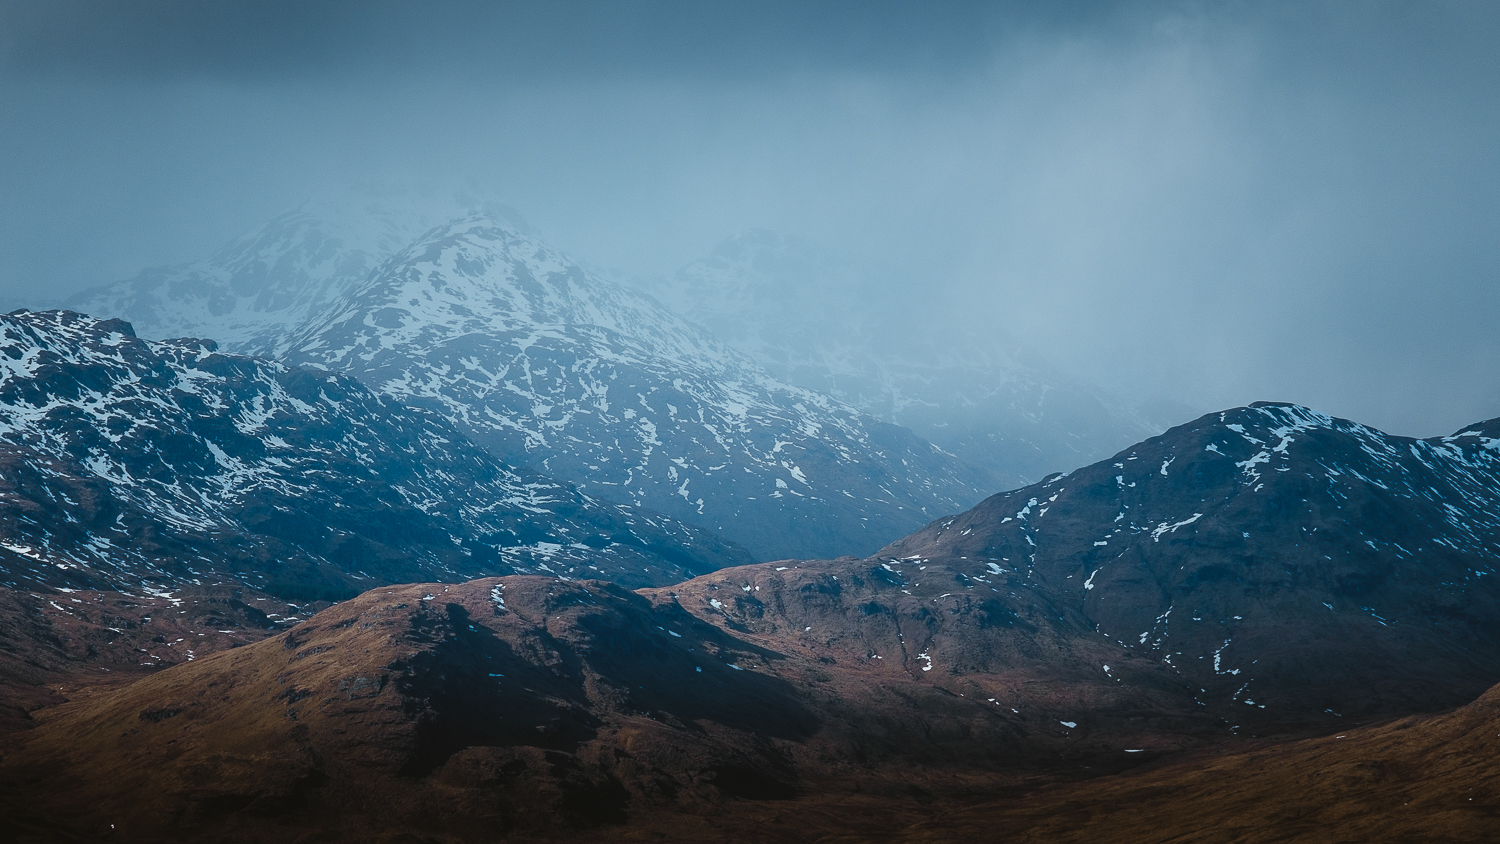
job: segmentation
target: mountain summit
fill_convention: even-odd
[[[641,294],[598,277],[533,237],[490,217],[468,217],[435,229],[399,253],[322,315],[287,334],[278,347],[285,360],[348,372],[384,394],[440,411],[492,453],[573,483],[603,498],[639,504],[714,529],[765,559],[870,552],[894,535],[971,503],[992,480],[913,435],[821,395],[777,382],[749,360]]]
[[[938,560],[1035,584],[1086,615],[1099,630],[1173,666],[1204,692],[1209,704],[1230,705],[1237,723],[1337,723],[1339,718],[1389,715],[1465,703],[1500,678],[1500,646],[1493,635],[1500,616],[1500,419],[1472,425],[1451,436],[1421,440],[1399,437],[1291,404],[1262,403],[1202,417],[1090,466],[991,498],[962,515],[940,520],[882,550],[882,557]]]
[[[603,279],[540,241],[504,209],[434,222],[425,204],[397,212],[373,203],[353,207],[311,206],[277,219],[202,263],[159,270],[75,297],[74,306],[104,316],[126,315],[146,337],[210,336],[226,349],[346,372],[391,398],[437,411],[503,461],[568,482],[600,498],[642,505],[718,532],[763,559],[865,553],[945,512],[961,510],[1001,484],[994,474],[968,465],[908,432],[827,397],[777,381],[753,361],[640,293]]]

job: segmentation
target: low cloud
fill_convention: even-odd
[[[1028,4],[760,4],[61,3],[0,5],[0,150],[0,293],[17,308],[158,264],[195,258],[321,188],[368,180],[476,186],[520,209],[547,239],[597,264],[640,274],[673,271],[736,232],[759,226],[801,235],[863,262],[876,294],[922,327],[956,323],[994,329],[1131,399],[1165,396],[1206,409],[1264,399],[1292,400],[1407,434],[1434,435],[1500,412],[1500,259],[1499,58],[1500,15],[1489,4],[1096,3],[1038,12]]]

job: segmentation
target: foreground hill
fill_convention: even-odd
[[[0,756],[5,745],[4,734],[36,726],[31,712],[49,709],[73,699],[122,687],[164,668],[273,636],[329,605],[323,601],[291,603],[227,579],[171,588],[152,588],[147,594],[70,588],[22,590],[0,587]]]
[[[633,507],[601,503],[560,482],[508,468],[433,415],[404,406],[343,376],[218,352],[210,341],[183,340],[153,343],[137,339],[128,324],[65,312],[18,312],[0,317],[0,586],[143,590],[228,578],[290,598],[343,598],[377,583],[530,571],[605,577],[636,585],[663,584],[750,559],[715,535]]]
[[[14,827],[40,834],[112,835],[114,840],[262,841],[283,836],[336,834],[359,840],[405,832],[434,840],[490,840],[512,834],[549,836],[668,814],[707,824],[727,801],[787,800],[804,793],[854,789],[904,800],[962,789],[979,773],[1018,783],[1127,767],[1168,750],[1224,735],[1195,710],[1189,689],[1170,673],[1021,599],[993,598],[939,617],[918,606],[938,589],[914,589],[910,605],[878,564],[844,561],[771,570],[788,597],[801,595],[808,629],[768,637],[703,622],[664,589],[641,596],[609,584],[526,577],[380,588],[338,605],[270,639],[176,666],[135,684],[51,709],[2,765],[9,793],[27,795]],[[960,681],[900,655],[899,637],[920,630],[924,618],[938,639],[964,638],[974,646],[969,673]],[[840,582],[851,584],[847,600],[884,599],[893,611],[869,613],[862,632],[832,627]],[[1096,669],[1113,660],[1119,680]]]

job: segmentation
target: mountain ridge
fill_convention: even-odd
[[[1332,723],[1341,716],[1463,704],[1500,677],[1500,655],[1483,633],[1500,620],[1500,589],[1494,577],[1500,550],[1500,461],[1499,420],[1475,423],[1450,436],[1417,441],[1291,405],[1259,402],[1253,406],[1211,414],[1121,452],[1115,457],[1023,489],[997,494],[961,516],[940,520],[882,550],[878,556],[946,560],[1011,569],[1082,609],[1103,631],[1140,645],[1175,664],[1210,696],[1239,703],[1247,723],[1284,717]],[[1400,680],[1381,673],[1382,657],[1404,667]],[[1279,693],[1257,693],[1274,676]],[[1321,643],[1315,656],[1306,649],[1307,640]]]
[[[601,279],[538,241],[490,218],[471,217],[440,227],[388,261],[343,303],[295,334],[284,347],[286,360],[345,370],[401,400],[443,409],[473,440],[524,465],[567,479],[604,498],[631,501],[719,531],[765,560],[873,550],[886,537],[975,500],[991,479],[906,431],[875,420],[822,395],[779,383],[745,358],[640,294]]]
[[[186,583],[212,572],[290,596],[347,597],[376,582],[418,579],[423,575],[553,570],[561,574],[603,574],[637,584],[661,583],[750,558],[711,534],[629,506],[600,503],[559,482],[517,471],[501,464],[434,415],[379,396],[347,376],[218,352],[208,340],[142,341],[121,321],[98,321],[72,312],[18,312],[0,317],[0,462],[6,467],[0,498],[5,541],[0,547],[7,584],[120,589]]]
[[[0,776],[32,790],[30,827],[89,837],[116,823],[123,840],[266,840],[294,827],[310,834],[420,834],[458,840],[604,840],[632,834],[684,841],[816,840],[828,833],[942,839],[975,828],[1052,830],[1075,841],[1120,818],[1122,840],[1145,840],[1176,821],[1142,825],[1110,795],[1125,795],[1147,815],[1182,811],[1174,790],[1231,800],[1216,816],[1277,835],[1284,827],[1244,815],[1261,798],[1305,812],[1319,809],[1313,795],[1423,793],[1360,756],[1371,752],[1393,771],[1456,740],[1428,806],[1450,798],[1484,756],[1500,669],[1500,600],[1491,574],[1500,558],[1500,419],[1472,424],[1449,436],[1416,441],[1284,403],[1263,403],[1207,415],[1082,469],[992,497],[969,511],[940,519],[872,556],[726,566],[684,582],[629,591],[613,583],[524,576],[381,587],[237,646],[44,711],[0,762]],[[1466,814],[1403,819],[1401,830],[1483,830],[1493,795]],[[1280,780],[1264,760],[1287,759],[1303,780],[1328,769],[1372,787]],[[141,641],[157,621],[146,618],[125,641]],[[134,780],[100,773],[117,768],[148,772]],[[1413,716],[1470,703],[1451,717]]]
[[[600,498],[642,505],[722,534],[763,559],[864,553],[944,512],[960,510],[997,485],[992,473],[965,464],[914,435],[819,394],[778,382],[745,357],[641,294],[604,280],[512,223],[479,213],[427,227],[421,208],[391,221],[373,204],[340,224],[327,223],[314,208],[289,214],[236,242],[206,263],[160,271],[73,298],[74,307],[135,318],[146,333],[219,333],[226,349],[345,371],[384,393],[450,417],[465,434],[510,464],[567,481]],[[410,236],[405,245],[375,256],[398,239]]]

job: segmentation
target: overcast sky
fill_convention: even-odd
[[[321,189],[362,180],[478,185],[522,211],[548,241],[589,261],[633,273],[673,272],[732,234],[757,226],[800,235],[868,262],[882,285],[921,289],[954,320],[995,327],[1128,398],[1170,397],[1207,410],[1265,399],[1291,400],[1407,435],[1438,435],[1500,411],[1500,3],[1446,2],[821,3],[309,2],[0,2],[0,309],[47,304],[59,293],[129,276],[145,266],[194,259]]]

